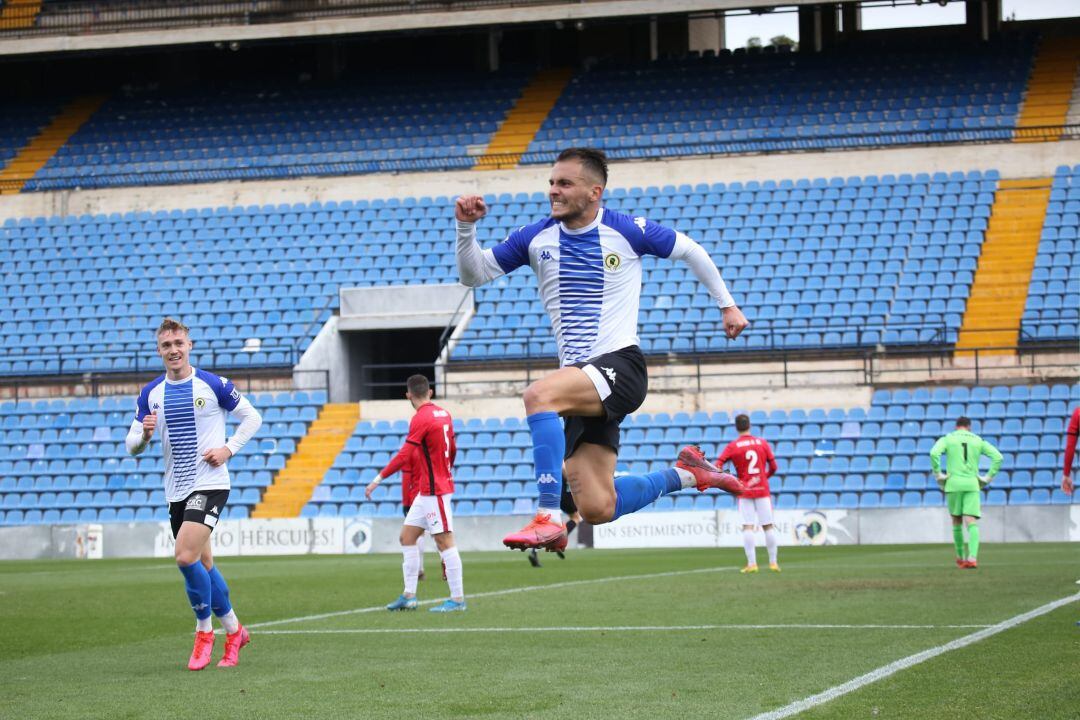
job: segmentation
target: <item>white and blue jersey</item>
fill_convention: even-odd
[[[142,432],[142,421],[148,414],[156,413],[165,462],[165,494],[168,502],[181,501],[195,491],[230,489],[230,477],[226,464],[212,467],[202,458],[206,451],[226,446],[226,414],[237,409],[243,399],[231,381],[204,370],[194,369],[192,375],[183,381],[173,381],[162,375],[145,386],[138,397],[135,419],[131,433]]]
[[[561,366],[582,361],[639,343],[637,332],[642,278],[642,256],[691,260],[692,249],[701,252],[691,265],[723,307],[734,304],[708,254],[687,236],[642,217],[635,217],[601,208],[595,220],[586,227],[570,230],[552,217],[517,229],[496,246],[483,250],[482,257],[477,257],[468,249],[476,234],[471,224],[459,223],[459,266],[464,284],[477,285],[528,264],[537,276],[540,299],[552,322]]]

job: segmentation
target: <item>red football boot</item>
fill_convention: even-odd
[[[695,476],[698,491],[704,491],[711,488],[717,488],[733,495],[740,495],[744,490],[742,483],[734,476],[722,471],[706,459],[699,447],[691,445],[684,447],[680,450],[675,467],[691,472]]]
[[[510,548],[524,550],[532,548],[543,548],[549,551],[563,551],[567,548],[568,537],[565,525],[555,521],[553,515],[545,512],[538,512],[534,519],[520,531],[507,535],[503,540],[504,545]]]
[[[193,650],[188,663],[188,670],[198,671],[206,667],[210,662],[215,639],[214,632],[200,632],[196,631]]]
[[[241,626],[236,633],[226,634],[225,650],[222,658],[217,665],[219,667],[235,667],[238,663],[238,657],[240,649],[247,645],[250,641],[250,636],[245,627]]]
[[[965,561],[964,568],[967,569],[978,569],[977,560],[973,559],[969,559]]]

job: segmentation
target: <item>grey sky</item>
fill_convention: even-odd
[[[932,0],[928,0],[922,6],[906,5],[894,7],[887,5],[863,8],[862,17],[864,29],[960,24],[964,22],[964,3],[954,0],[944,7]],[[744,47],[749,37],[756,36],[766,43],[772,36],[785,35],[797,39],[797,16],[795,12],[781,12],[762,15],[728,16],[726,24],[727,47]],[[1015,13],[1018,20],[1080,16],[1080,3],[1076,0],[1002,0],[1003,16],[1008,17]]]

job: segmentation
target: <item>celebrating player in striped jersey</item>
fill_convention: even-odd
[[[456,456],[456,442],[451,415],[447,411],[431,402],[432,391],[428,379],[421,374],[408,377],[406,396],[416,411],[411,421],[408,435],[400,450],[366,487],[365,493],[369,500],[373,491],[384,478],[398,471],[415,453],[417,461],[413,465],[414,473],[418,473],[418,494],[412,503],[400,534],[403,556],[404,590],[398,598],[387,606],[387,610],[411,610],[417,607],[416,592],[421,559],[416,544],[426,529],[433,537],[441,555],[451,596],[441,605],[431,608],[432,612],[464,611],[466,607],[463,591],[462,562],[454,542],[451,500],[454,489],[452,470]]]
[[[747,415],[738,415],[734,421],[739,437],[727,445],[716,461],[716,466],[722,469],[729,460],[734,466],[738,477],[746,490],[737,499],[739,512],[743,523],[744,548],[748,564],[740,571],[745,574],[758,572],[754,531],[756,525],[760,525],[765,533],[770,570],[780,572],[777,560],[777,541],[773,523],[772,504],[768,480],[777,471],[777,464],[771,447],[767,441],[752,434],[750,419]]]
[[[661,495],[696,486],[700,490],[717,487],[737,494],[742,488],[738,481],[709,463],[698,447],[688,446],[681,449],[674,467],[662,471],[614,478],[621,420],[641,405],[647,392],[647,371],[637,335],[643,256],[650,255],[686,262],[722,310],[725,334],[735,339],[749,323],[736,305],[708,252],[687,236],[643,218],[610,211],[601,205],[609,171],[603,151],[589,148],[569,148],[559,155],[549,178],[550,217],[517,229],[498,245],[485,249],[478,244],[475,225],[489,210],[482,196],[462,196],[456,202],[458,271],[462,283],[474,288],[527,264],[537,276],[540,298],[552,322],[561,368],[528,386],[523,396],[532,442],[540,509],[526,528],[503,539],[506,546],[519,549],[543,547],[550,551],[565,550],[568,537],[559,512],[563,460],[573,496],[583,517],[593,524],[606,523],[651,504]]]
[[[189,356],[192,346],[187,326],[167,317],[157,330],[157,349],[167,371],[144,387],[137,400],[137,411],[125,442],[130,455],[142,454],[160,428],[165,465],[165,492],[175,544],[175,559],[184,578],[186,590],[197,620],[194,646],[187,668],[198,671],[209,664],[215,639],[210,618],[212,610],[226,630],[225,651],[218,667],[236,666],[240,649],[250,641],[248,631],[241,626],[231,605],[228,585],[214,564],[209,538],[227,503],[231,482],[226,463],[255,433],[263,422],[259,413],[229,380],[191,366]],[[226,441],[226,413],[241,421],[233,437]]]

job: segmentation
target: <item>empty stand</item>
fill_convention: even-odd
[[[519,71],[469,75],[431,71],[421,77],[379,72],[378,79],[326,88],[242,85],[213,92],[140,91],[111,97],[27,185],[27,190],[200,182],[395,171],[471,168],[470,148],[486,146],[529,76]]]
[[[991,45],[929,46],[925,43],[889,49],[861,48],[826,54],[746,54],[659,61],[635,66],[604,67],[577,74],[538,134],[522,162],[549,162],[554,152],[568,145],[592,145],[604,148],[613,158],[636,158],[818,147],[903,144],[915,141],[942,142],[966,131],[988,138],[1011,139],[1032,61],[1031,41],[1016,36]]]
[[[215,368],[282,367],[293,365],[337,305],[340,287],[456,282],[450,197],[373,200],[215,208],[6,220],[0,231],[4,269],[0,310],[0,376],[156,369],[160,361],[146,339],[163,315],[178,314],[193,327],[205,357],[195,360]],[[976,171],[612,189],[606,203],[612,209],[650,217],[690,234],[711,252],[753,324],[739,343],[727,344],[719,331],[720,314],[684,265],[647,259],[640,318],[643,348],[647,353],[836,348],[953,344],[959,330],[997,186],[997,173]],[[523,270],[476,290],[478,313],[463,335],[453,359],[466,361],[555,356],[554,340],[536,295],[534,276]],[[484,244],[500,241],[515,227],[549,214],[544,193],[488,195],[493,212],[477,229]],[[87,341],[87,352],[72,356],[64,351],[73,332]],[[417,270],[401,266],[401,246],[421,261]],[[243,352],[245,338],[260,337],[263,352]]]

